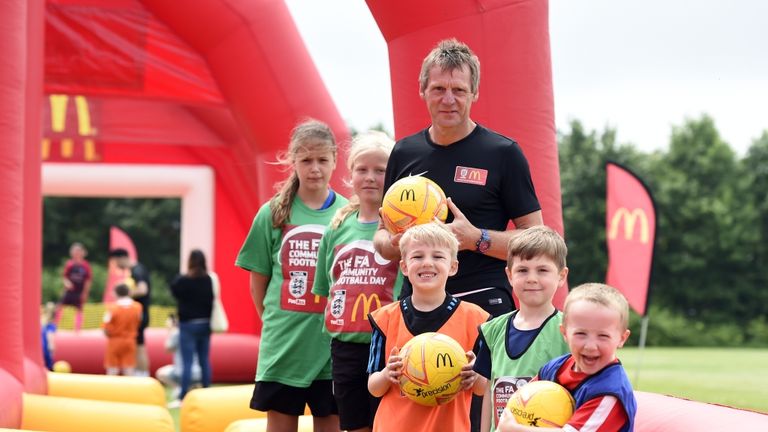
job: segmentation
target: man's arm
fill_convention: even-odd
[[[142,281],[136,281],[136,288],[132,295],[133,298],[138,298],[144,296],[148,293],[148,286],[146,281],[140,280]]]
[[[254,271],[250,271],[250,293],[259,318],[262,317],[264,309],[264,300],[266,293],[268,282],[269,284],[270,277]]]
[[[488,234],[490,238],[490,247],[484,254],[502,260],[506,260],[507,256],[507,246],[510,239],[515,235],[518,230],[525,229],[537,225],[542,225],[543,221],[541,211],[539,210],[514,219],[515,229],[504,231],[496,231],[488,230]],[[449,208],[454,217],[453,221],[447,225],[456,236],[459,241],[459,249],[475,251],[477,247],[477,243],[481,236],[481,227],[475,227],[449,198],[448,203]]]

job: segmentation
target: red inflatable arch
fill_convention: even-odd
[[[39,336],[41,214],[40,199],[43,189],[47,194],[179,196],[188,210],[182,219],[201,235],[182,234],[182,257],[193,247],[205,248],[224,286],[223,297],[233,333],[256,334],[261,327],[250,301],[247,274],[233,267],[234,258],[260,204],[273,193],[273,184],[285,176],[269,163],[286,144],[291,127],[307,115],[328,122],[342,142],[349,135],[306,50],[283,0],[200,0],[181,2],[156,0],[11,0],[0,2],[0,131],[4,149],[0,174],[0,213],[4,215],[0,230],[0,275],[0,317],[0,428],[20,426],[23,392],[47,393]],[[528,158],[546,223],[562,232],[559,179],[555,137],[546,0],[366,0],[389,46],[396,131],[398,138],[426,126],[429,120],[418,94],[417,77],[422,57],[442,38],[455,37],[469,43],[483,62],[480,98],[473,110],[474,119],[519,141]],[[734,427],[759,422],[734,410],[727,410]],[[686,430],[683,419],[677,424],[651,425],[637,430]],[[654,395],[652,404],[641,401],[641,414],[648,415],[662,396]],[[341,168],[332,182],[340,189]],[[194,211],[203,214],[190,223]]]

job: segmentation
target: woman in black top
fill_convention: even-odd
[[[201,250],[193,250],[189,256],[187,273],[176,277],[171,286],[171,291],[177,302],[177,312],[179,320],[179,346],[183,364],[179,399],[183,399],[190,387],[193,356],[197,353],[201,370],[201,380],[203,387],[209,387],[211,382],[211,370],[209,357],[211,332],[210,323],[214,295],[211,277],[208,275],[205,256]]]

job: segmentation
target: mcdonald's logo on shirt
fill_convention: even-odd
[[[463,183],[479,185],[483,186],[486,185],[488,173],[488,171],[483,169],[459,166],[457,166],[455,172],[454,181],[459,183]]]
[[[381,302],[377,293],[373,293],[369,296],[364,293],[360,293],[355,300],[352,310],[351,315],[352,313],[351,321],[354,322],[357,320],[358,313],[357,315],[359,304],[362,302],[363,306],[363,313],[362,315],[363,319],[367,320],[368,315],[371,311],[371,307],[374,301],[376,302],[376,306],[375,311],[381,307]]]
[[[639,241],[644,244],[649,242],[649,224],[647,215],[643,209],[636,208],[631,211],[624,207],[620,207],[614,214],[611,219],[609,230],[609,239],[616,239],[619,233],[619,227],[623,225],[623,229],[624,239],[631,240],[634,238],[634,234],[637,224],[640,228]]]

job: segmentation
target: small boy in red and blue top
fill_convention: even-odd
[[[567,342],[571,353],[557,358],[544,365],[537,375],[538,379],[554,381],[569,389],[576,402],[576,410],[562,430],[572,432],[580,431],[609,432],[630,432],[634,430],[634,421],[637,405],[630,382],[616,354],[616,350],[624,345],[630,333],[628,326],[628,305],[626,299],[615,289],[604,284],[588,283],[578,287],[569,293],[564,306],[561,331]],[[519,424],[509,410],[505,409],[497,429],[501,432],[536,432],[538,428]]]

